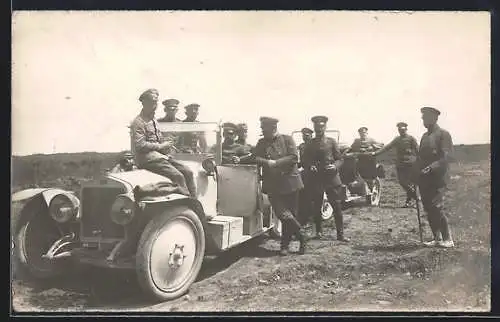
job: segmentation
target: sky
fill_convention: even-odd
[[[142,109],[137,97],[147,88],[158,88],[161,99],[176,98],[181,101],[178,117],[185,118],[182,106],[192,103],[201,104],[199,120],[246,122],[249,128],[249,142],[254,143],[260,137],[259,116],[272,116],[279,119],[279,132],[287,134],[311,125],[310,118],[315,115],[329,116],[328,128],[340,130],[340,141],[350,143],[356,137],[359,126],[367,126],[371,137],[387,144],[397,133],[396,122],[408,122],[408,132],[419,140],[424,130],[419,107],[432,105],[442,111],[438,124],[450,132],[455,144],[490,143],[490,12],[460,12],[306,11],[220,11],[204,12],[186,11],[96,12],[18,11],[13,13],[12,34],[12,155],[93,151],[114,152],[131,148],[127,125]],[[160,105],[156,116],[164,116]]]

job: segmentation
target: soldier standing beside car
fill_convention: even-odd
[[[404,207],[410,207],[411,200],[417,200],[415,185],[412,181],[413,171],[418,152],[418,144],[415,138],[407,133],[407,123],[403,122],[399,122],[397,125],[399,135],[388,144],[378,151],[372,153],[373,157],[379,155],[393,148],[396,148],[396,165],[397,175],[399,183],[406,193],[406,201]]]
[[[307,172],[306,176],[310,176],[310,187],[313,209],[313,213],[316,229],[316,238],[322,238],[322,221],[321,210],[323,203],[323,198],[325,191],[329,202],[333,208],[334,215],[337,234],[337,240],[347,242],[350,240],[344,236],[344,229],[342,208],[341,203],[343,198],[342,191],[342,184],[339,173],[339,170],[342,164],[342,159],[338,145],[335,139],[325,136],[326,126],[328,119],[326,116],[315,116],[311,120],[314,124],[315,137],[311,141],[305,148],[303,164],[304,168]]]
[[[302,164],[304,157],[305,146],[310,143],[312,139],[314,131],[309,128],[303,128],[301,130],[303,142],[298,146],[299,152],[299,160],[298,167],[302,168],[301,175],[302,180],[304,184],[304,189],[300,192],[299,209],[299,220],[302,225],[306,224],[309,214],[312,210],[312,206],[311,197],[309,177],[308,172],[304,169]]]
[[[429,225],[433,234],[433,240],[423,243],[427,246],[438,246],[447,248],[454,247],[454,243],[452,238],[450,229],[444,208],[444,195],[449,179],[449,161],[450,157],[453,152],[453,145],[451,136],[449,132],[439,127],[437,123],[440,111],[432,107],[423,107],[421,109],[423,124],[427,128],[427,132],[423,134],[421,139],[417,162],[420,171],[418,181],[423,207],[427,214]]]
[[[281,221],[283,226],[280,251],[280,255],[284,256],[288,254],[288,250],[291,239],[293,235],[297,236],[300,243],[299,251],[300,255],[305,253],[306,241],[301,225],[296,218],[298,207],[298,196],[299,192],[303,187],[303,183],[300,176],[297,165],[298,159],[297,148],[292,137],[288,135],[283,135],[278,133],[277,127],[278,119],[267,117],[261,117],[260,120],[263,137],[258,142],[254,150],[255,162],[262,167],[263,193],[268,195],[272,207],[276,215]]]
[[[139,115],[132,121],[131,127],[131,150],[134,156],[135,162],[138,167],[142,168],[169,178],[180,187],[182,191],[186,194],[196,198],[196,187],[193,172],[187,167],[173,159],[168,153],[174,143],[170,141],[164,141],[162,134],[154,117],[157,106],[159,92],[155,89],[148,89],[140,95],[139,99],[143,107]]]

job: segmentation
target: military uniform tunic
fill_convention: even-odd
[[[436,237],[436,232],[441,232],[444,239],[447,239],[449,234],[447,220],[444,210],[444,202],[443,198],[449,178],[449,158],[453,151],[453,145],[451,136],[449,132],[436,125],[425,133],[424,133],[421,139],[417,162],[420,170],[430,166],[431,170],[428,174],[420,174],[418,183],[420,190],[423,205],[428,215],[429,224]]]
[[[343,239],[343,216],[341,208],[341,202],[343,198],[342,189],[342,183],[340,178],[339,171],[343,162],[339,147],[335,139],[324,136],[320,137],[316,136],[310,143],[305,146],[303,164],[305,173],[307,178],[309,197],[312,204],[312,213],[318,234],[322,232],[322,220],[321,211],[323,203],[323,197],[326,192],[328,200],[334,211],[334,215],[338,239]],[[317,172],[310,171],[312,166],[317,167]],[[335,165],[335,169],[329,169],[330,165]]]

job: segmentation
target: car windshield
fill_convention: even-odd
[[[199,154],[216,153],[216,148],[220,132],[219,124],[214,122],[159,122],[159,127],[164,137],[164,140],[173,141],[175,149],[171,150],[172,154]]]

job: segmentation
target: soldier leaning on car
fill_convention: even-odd
[[[375,152],[372,152],[372,155],[377,156],[393,148],[396,148],[396,167],[398,180],[400,185],[405,191],[407,196],[404,207],[410,207],[410,202],[417,199],[415,186],[412,179],[415,164],[418,152],[418,144],[415,138],[407,133],[407,123],[403,122],[399,122],[397,125],[399,136],[395,137],[392,141],[381,149]]]
[[[227,122],[223,124],[223,134],[224,140],[222,144],[222,164],[233,164],[246,163],[252,159],[252,155],[250,151],[246,151],[243,145],[240,144],[235,141],[237,127],[234,123]]]
[[[131,128],[131,148],[137,167],[142,168],[169,178],[181,188],[185,194],[190,195],[196,199],[196,187],[193,172],[187,167],[172,158],[168,153],[174,143],[171,141],[165,141],[154,117],[155,112],[157,105],[159,93],[156,89],[148,89],[140,95],[139,99],[143,107],[139,115],[132,121]]]
[[[311,119],[314,124],[315,137],[311,141],[305,148],[303,164],[304,168],[307,172],[306,176],[310,176],[310,197],[312,201],[313,209],[313,214],[316,227],[316,238],[322,238],[322,220],[321,211],[324,193],[326,193],[329,202],[333,208],[338,241],[348,242],[350,240],[344,236],[343,217],[341,202],[343,197],[342,192],[342,184],[339,173],[339,170],[342,164],[342,157],[337,143],[335,139],[325,136],[326,124],[329,119],[325,116],[316,116]]]
[[[453,152],[453,145],[451,136],[449,132],[439,127],[437,123],[440,111],[432,107],[423,107],[421,110],[423,123],[427,130],[422,136],[420,144],[417,162],[420,172],[418,178],[418,183],[423,206],[427,214],[429,225],[433,234],[433,240],[423,243],[427,246],[455,247],[444,208],[444,195],[449,179],[449,161],[450,157]]]
[[[181,148],[183,152],[192,153],[203,153],[207,151],[207,144],[204,132],[183,132],[179,137],[177,146]],[[190,104],[185,106],[185,110],[186,118],[181,122],[200,122],[197,120],[200,104]]]
[[[288,135],[283,135],[278,133],[277,127],[278,119],[267,117],[260,117],[262,133],[264,137],[259,140],[254,150],[255,162],[262,167],[263,192],[268,195],[272,207],[276,215],[281,221],[283,225],[280,251],[280,255],[284,256],[288,254],[288,250],[291,239],[293,235],[297,236],[300,243],[299,252],[301,254],[305,253],[306,242],[302,227],[296,218],[298,207],[298,196],[299,192],[303,187],[303,183],[300,176],[297,165],[298,158],[296,145],[292,137]]]

